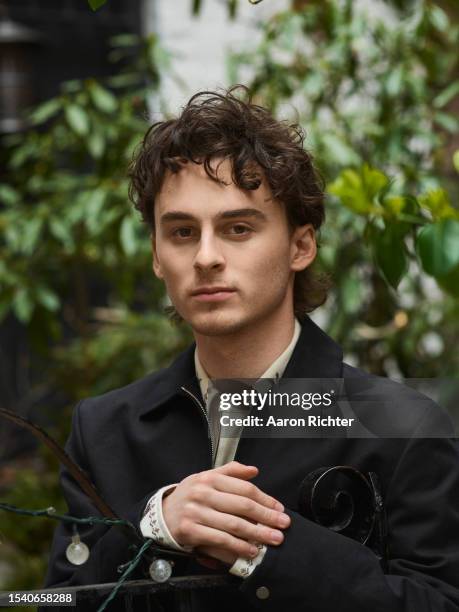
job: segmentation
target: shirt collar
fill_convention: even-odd
[[[265,378],[274,379],[282,377],[285,370],[296,345],[301,332],[301,325],[295,317],[294,333],[290,342],[286,348],[259,378]],[[196,374],[200,387],[201,393],[203,398],[206,399],[209,382],[209,378],[199,359],[197,347],[196,346],[194,353],[194,359]]]
[[[201,393],[197,378],[194,360],[195,342],[185,350],[179,354],[168,368],[154,372],[124,388],[121,397],[130,404],[135,405],[139,413],[139,417],[143,419],[152,412],[165,406],[179,396],[185,394],[184,387],[193,392],[198,397]],[[327,334],[316,325],[310,317],[305,316],[301,323],[301,332],[282,377],[287,378],[341,378],[343,374],[342,350]],[[120,390],[111,392],[119,394]]]

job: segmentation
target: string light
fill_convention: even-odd
[[[75,565],[81,565],[85,563],[89,558],[90,554],[88,546],[83,542],[81,542],[77,527],[75,523],[73,527],[74,531],[71,541],[66,550],[66,556],[69,562]]]
[[[162,559],[156,559],[149,565],[149,574],[153,581],[159,583],[163,583],[169,580],[172,574],[172,563],[166,560]]]
[[[37,517],[46,517],[65,522],[73,523],[73,532],[72,540],[66,550],[66,556],[69,561],[75,565],[82,565],[87,561],[90,555],[89,548],[81,540],[77,530],[77,524],[103,524],[109,526],[118,525],[128,527],[136,531],[131,522],[120,519],[112,519],[96,517],[79,518],[67,515],[58,514],[55,508],[51,507],[41,510],[27,510],[8,504],[0,503],[0,510],[11,512],[16,514]],[[124,571],[109,595],[104,601],[96,612],[103,612],[107,606],[116,596],[122,585],[140,562],[146,551],[151,547],[155,548],[153,539],[148,539],[143,544],[133,559],[123,567]],[[172,576],[172,564],[165,560],[156,558],[150,566],[150,575],[152,579],[157,582],[165,582]]]
[[[103,612],[107,606],[116,596],[123,583],[137,566],[141,560],[144,554],[153,543],[152,539],[146,541],[140,549],[137,554],[128,566],[119,579],[117,583],[114,588],[109,595],[101,605],[96,612]]]

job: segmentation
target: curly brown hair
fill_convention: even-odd
[[[154,203],[168,172],[178,173],[185,162],[202,163],[209,178],[220,183],[217,166],[210,164],[214,160],[231,160],[232,180],[240,189],[255,190],[260,186],[263,173],[274,197],[284,205],[290,229],[310,223],[318,231],[324,220],[324,186],[320,176],[314,167],[312,157],[304,148],[304,132],[299,125],[275,119],[268,110],[252,102],[248,89],[241,84],[222,92],[202,91],[192,96],[178,117],[156,123],[151,126],[134,154],[129,170],[129,197],[147,225],[154,232]],[[295,274],[294,291],[294,314],[301,319],[325,301],[329,282],[309,268]]]

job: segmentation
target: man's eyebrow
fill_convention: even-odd
[[[243,208],[239,209],[234,209],[221,212],[216,215],[216,219],[230,219],[244,217],[249,217],[258,218],[261,220],[266,220],[266,214],[259,210],[254,208]],[[197,221],[198,219],[192,214],[177,210],[178,211],[170,211],[163,214],[160,219],[161,223],[177,221]]]
[[[188,213],[180,211],[170,211],[161,215],[160,222],[167,222],[174,221],[189,220],[193,221],[197,218]]]
[[[217,215],[217,218],[229,219],[243,217],[253,217],[258,218],[262,220],[266,220],[266,215],[261,211],[257,209],[253,208],[242,208],[240,209],[235,209],[222,212]]]

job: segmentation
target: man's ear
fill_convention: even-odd
[[[314,260],[317,254],[317,247],[315,231],[311,224],[308,224],[296,227],[293,232],[291,238],[291,270],[296,272],[307,268]]]
[[[159,279],[163,280],[163,275],[161,266],[157,253],[155,237],[154,230],[152,231],[151,238],[152,254],[153,262],[152,267],[155,274]]]

